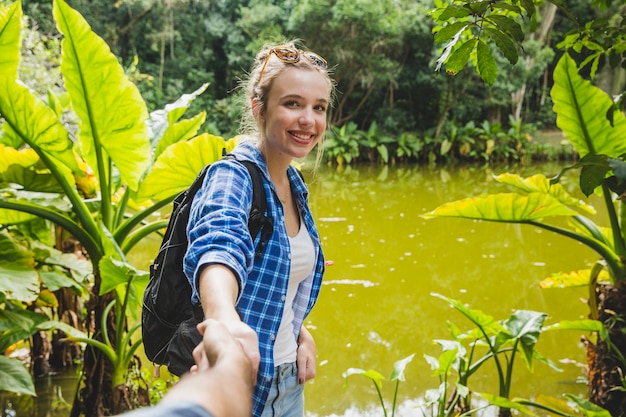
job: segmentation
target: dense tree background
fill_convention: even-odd
[[[443,72],[435,72],[436,61],[444,45],[434,45],[433,30],[435,24],[430,14],[439,4],[430,0],[312,0],[305,2],[293,0],[187,0],[120,0],[113,2],[102,0],[71,0],[70,5],[76,8],[108,43],[138,84],[151,109],[157,109],[208,82],[210,87],[194,104],[194,111],[208,111],[206,130],[229,137],[237,133],[240,107],[237,87],[251,65],[255,53],[263,43],[296,38],[327,59],[335,71],[339,94],[330,120],[337,127],[353,120],[364,131],[374,122],[386,133],[429,132],[437,137],[447,122],[462,126],[470,121],[508,124],[509,114],[540,127],[553,128],[554,118],[548,93],[551,84],[550,75],[560,54],[555,45],[576,25],[560,11],[549,23],[543,40],[539,33],[546,6],[541,4],[532,21],[521,21],[527,34],[520,60],[514,66],[503,58],[498,60],[499,74],[493,86],[487,86],[470,67],[453,77]],[[24,0],[24,10],[41,32],[54,36],[49,0]],[[573,15],[581,22],[619,15],[618,4],[603,11],[593,8],[588,1],[576,0],[567,3]],[[611,72],[608,67],[598,75],[598,83],[614,94],[619,92],[624,82],[623,70]]]

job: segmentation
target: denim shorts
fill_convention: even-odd
[[[279,365],[275,369],[274,376],[271,388],[261,417],[304,417],[304,385],[298,385],[298,371],[296,362]]]

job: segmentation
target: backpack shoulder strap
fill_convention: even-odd
[[[261,256],[267,243],[273,234],[273,219],[268,213],[267,198],[260,170],[257,164],[248,160],[239,160],[230,153],[224,157],[230,159],[235,159],[246,168],[250,176],[252,183],[252,189],[253,199],[248,222],[249,231],[253,241],[256,240],[257,236],[261,233],[261,238],[259,244],[256,249],[256,258]]]
[[[208,170],[211,164],[207,164],[197,176],[193,183],[189,187],[182,195],[181,199],[186,199],[190,198],[193,199],[199,190],[202,186]]]

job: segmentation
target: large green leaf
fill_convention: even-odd
[[[379,389],[382,388],[382,383],[385,379],[385,377],[377,371],[370,369],[366,370],[357,368],[350,368],[341,374],[346,380],[349,376],[356,375],[362,375],[368,378],[373,381],[373,382]]]
[[[568,399],[576,403],[578,410],[586,417],[611,417],[611,413],[588,400],[583,398],[577,397],[571,394],[564,394]]]
[[[471,321],[478,327],[484,330],[487,334],[500,332],[505,330],[503,326],[491,316],[488,315],[480,310],[469,308],[457,300],[449,298],[437,293],[431,293],[431,295],[444,300]]]
[[[66,323],[54,320],[46,320],[36,325],[36,330],[59,330],[75,338],[85,338],[89,337],[88,334],[75,328],[71,326]]]
[[[579,209],[589,214],[596,214],[596,210],[591,206],[579,199],[574,198],[560,183],[555,184],[551,184],[548,178],[541,174],[537,174],[530,177],[524,178],[516,174],[506,173],[494,177],[499,182],[513,186],[525,192],[529,193],[536,192],[549,194],[560,202],[572,208]]]
[[[206,112],[202,112],[191,119],[186,119],[175,123],[169,126],[158,143],[155,152],[154,158],[157,159],[167,147],[175,143],[188,140],[196,136],[200,128],[204,123],[206,119]]]
[[[560,272],[554,273],[550,276],[543,279],[539,284],[540,288],[558,288],[581,287],[588,286],[591,280],[591,269],[584,269],[567,272]],[[598,282],[610,282],[610,276],[607,270],[603,269],[598,276]]]
[[[494,194],[468,198],[444,204],[421,216],[427,219],[437,217],[455,217],[507,222],[523,222],[533,220],[537,221],[549,216],[573,216],[577,213],[550,195],[534,192],[526,196],[510,193]]]
[[[406,367],[414,358],[414,354],[411,355],[399,360],[394,363],[394,368],[391,375],[390,374],[389,380],[392,381],[396,380],[405,381],[404,371]]]
[[[534,348],[541,333],[543,323],[547,317],[547,314],[528,310],[517,310],[503,323],[509,334],[515,338],[520,340],[523,353],[526,364],[531,371],[533,368],[532,363]]]
[[[470,39],[462,43],[460,47],[452,52],[446,62],[446,71],[450,74],[455,75],[463,69],[467,63],[473,50],[478,42],[478,39]]]
[[[574,61],[566,52],[556,66],[554,73],[555,82],[552,88],[551,93],[557,118],[557,125],[564,133],[579,154],[583,157],[589,153],[602,154],[613,158],[626,153],[626,118],[622,112],[615,112],[613,127],[606,116],[607,112],[613,105],[611,97],[600,89],[581,77]]]
[[[169,127],[179,120],[188,109],[191,104],[197,97],[205,91],[209,84],[205,83],[195,91],[191,93],[182,95],[179,99],[172,103],[167,104],[163,109],[156,110],[150,113],[147,123],[150,130],[150,138],[153,149],[155,148]],[[157,159],[156,155],[153,159]]]
[[[434,358],[424,355],[426,359],[430,364],[433,372],[431,375],[433,376],[448,375],[455,362],[457,362],[459,356],[458,349],[454,348],[456,349],[445,350],[438,358]]]
[[[87,260],[79,257],[72,253],[64,253],[49,247],[50,251],[45,258],[44,262],[48,265],[55,265],[69,272],[69,276],[77,282],[87,282],[93,273],[93,265]],[[32,246],[37,256],[38,254],[40,244],[37,242],[33,242]]]
[[[149,277],[149,272],[138,270],[128,263],[122,262],[109,257],[105,257],[100,261],[99,266],[101,272],[102,280],[100,291],[100,295],[104,294],[112,290],[117,292],[119,299],[124,299],[128,288],[129,292],[129,303],[127,313],[132,315],[135,318],[141,304],[143,294],[148,283]],[[132,280],[130,287],[127,284]]]
[[[467,22],[463,21],[459,21],[449,24],[448,24],[440,29],[435,35],[434,39],[436,43],[440,43],[448,40],[454,37],[459,31],[464,30],[468,26]]]
[[[36,218],[36,216],[26,213],[14,210],[0,209],[0,224],[4,225],[8,225],[22,223]]]
[[[39,157],[33,149],[29,148],[19,150],[11,147],[0,144],[0,175],[9,169],[10,166],[15,165],[20,165],[25,167],[29,167],[35,164],[39,161]]]
[[[536,414],[523,404],[514,401],[510,399],[498,396],[492,394],[479,392],[478,394],[487,400],[490,404],[495,405],[502,408],[514,409],[528,415],[532,416],[536,416]]]
[[[5,120],[4,129],[10,131],[18,136],[36,150],[50,156],[59,161],[66,167],[77,173],[81,172],[78,166],[73,149],[73,144],[70,139],[67,131],[57,117],[56,113],[45,105],[42,101],[37,98],[24,86],[9,77],[0,75],[0,112]],[[67,181],[72,185],[73,179],[69,172],[65,176]],[[2,151],[8,151],[7,147]]]
[[[496,79],[498,71],[496,63],[494,58],[488,45],[483,41],[480,38],[477,42],[477,68],[480,75],[482,79],[490,85],[493,85]]]
[[[517,49],[515,44],[509,37],[507,33],[503,32],[495,28],[487,27],[483,29],[486,30],[485,31],[495,43],[498,48],[512,65],[516,64],[518,60],[518,56]]]
[[[37,272],[34,267],[34,257],[33,253],[16,244],[7,232],[0,232],[0,292],[7,293],[10,298],[26,302],[31,302],[37,299],[39,291],[39,281]]]
[[[21,1],[17,1],[12,4],[5,7],[0,7],[0,76],[6,76],[13,79],[17,78],[17,73],[20,56],[20,42],[21,22],[22,14]]]
[[[30,373],[19,360],[9,358],[3,355],[0,355],[0,391],[6,391],[35,396],[37,395],[35,389]]]
[[[167,148],[155,162],[152,168],[142,183],[138,193],[137,201],[141,202],[151,199],[160,200],[168,198],[181,192],[191,185],[193,181],[204,166],[221,158],[223,149],[227,148],[227,143],[223,138],[207,134],[202,134],[188,141],[175,143]]]
[[[70,96],[72,106],[79,118],[80,141],[86,160],[91,167],[98,167],[98,152],[103,148],[115,164],[123,182],[133,190],[138,188],[140,180],[150,163],[150,146],[146,121],[148,117],[147,107],[135,85],[128,80],[121,66],[104,41],[94,33],[81,15],[70,7],[62,0],[55,0],[53,12],[59,31],[65,36],[62,45],[62,70],[66,88]],[[109,173],[105,162],[103,172],[98,172],[100,181],[107,180]]]

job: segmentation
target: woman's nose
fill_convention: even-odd
[[[300,124],[306,126],[312,125],[314,123],[313,110],[311,109],[303,109],[302,113],[300,114],[299,121]]]

